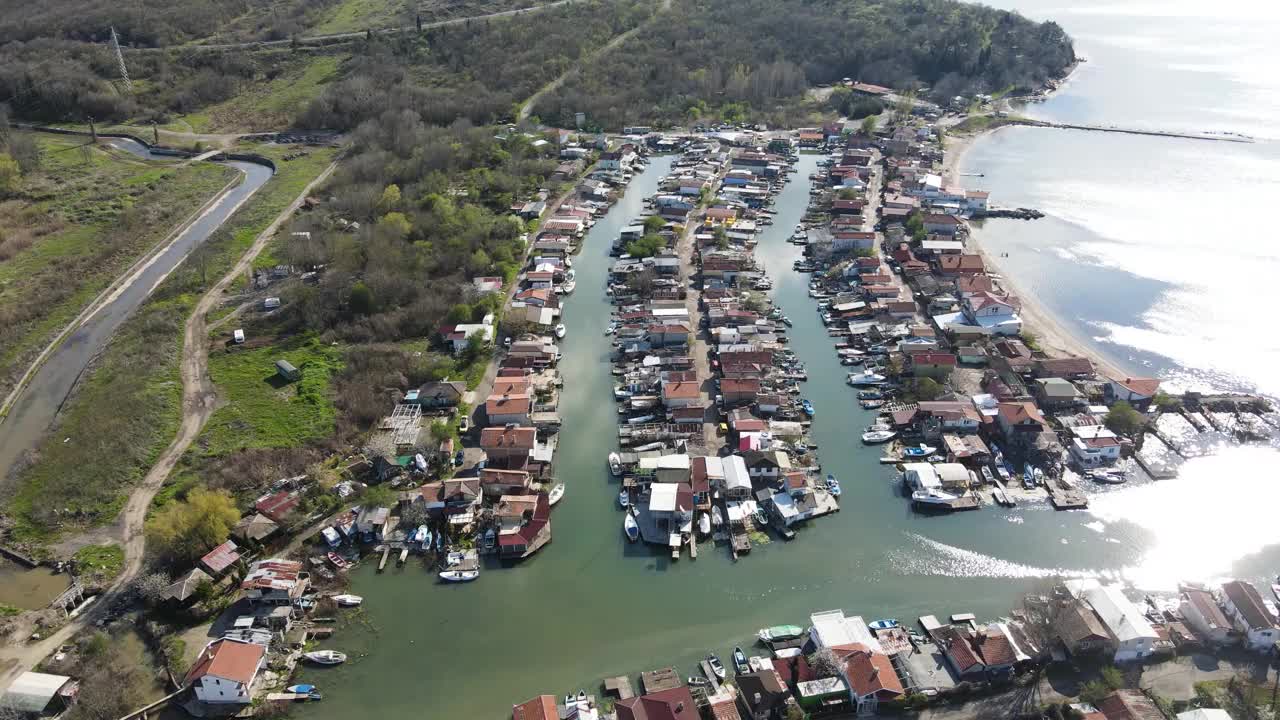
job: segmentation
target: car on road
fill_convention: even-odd
[[[460,418],[458,426],[458,432],[464,434],[468,432],[470,428],[470,424],[469,417],[464,415]]]
[[[454,458],[453,463],[455,467],[461,467],[464,463],[464,451],[460,450],[456,452]]]

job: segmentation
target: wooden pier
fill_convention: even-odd
[[[1051,503],[1056,510],[1084,509],[1088,507],[1088,503],[1087,496],[1080,490],[1055,488],[1051,483],[1048,487]]]
[[[383,546],[381,553],[381,555],[377,569],[378,572],[382,572],[385,568],[390,554],[390,546]]]

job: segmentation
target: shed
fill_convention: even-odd
[[[276,361],[275,365],[278,375],[291,382],[301,379],[301,372],[287,360],[281,359]]]
[[[0,699],[0,708],[25,713],[42,714],[48,712],[58,712],[66,708],[73,702],[78,691],[78,682],[66,676],[34,672],[25,672],[17,678]]]

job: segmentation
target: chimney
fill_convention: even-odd
[[[682,701],[676,704],[675,708],[675,712],[678,714],[683,713],[685,706]]]

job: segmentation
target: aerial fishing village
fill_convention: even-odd
[[[791,132],[719,127],[672,134],[632,127],[620,138],[554,132],[565,192],[523,198],[510,211],[530,224],[525,265],[515,278],[474,277],[474,294],[502,308],[500,316],[440,328],[440,343],[455,354],[492,346],[495,359],[479,385],[445,378],[407,391],[359,453],[351,455],[334,490],[350,507],[317,523],[297,516],[308,478],[284,478],[256,502],[231,537],[158,592],[158,602],[179,609],[200,601],[210,583],[238,590],[221,626],[167,701],[201,717],[322,699],[321,687],[295,681],[298,667],[344,664],[332,638],[354,627],[342,617],[365,602],[348,590],[348,572],[358,563],[424,566],[439,583],[483,593],[482,572],[498,572],[550,548],[554,508],[577,484],[611,483],[622,537],[671,559],[695,563],[700,552],[722,552],[747,564],[753,546],[805,539],[800,526],[840,510],[841,483],[869,482],[823,465],[809,431],[830,403],[855,403],[866,409],[867,426],[848,429],[849,438],[880,454],[905,503],[922,514],[1046,502],[1063,511],[1086,507],[1090,494],[1118,484],[1173,477],[1181,461],[1216,443],[1272,439],[1276,417],[1258,397],[1164,393],[1157,379],[1125,376],[1092,357],[1042,351],[1019,300],[970,237],[970,224],[991,217],[1035,217],[1034,211],[991,206],[986,193],[955,187],[955,171],[942,162],[941,129],[922,106],[881,128],[849,122]],[[610,678],[598,687],[540,696],[513,708],[513,718],[763,718],[902,710],[997,690],[1055,660],[1151,661],[1193,646],[1271,652],[1279,635],[1274,601],[1247,582],[1184,587],[1177,598],[1134,603],[1118,586],[1073,579],[1026,598],[1008,617],[988,622],[963,611],[904,622],[817,611],[803,624],[758,629],[759,646],[708,655],[697,667]],[[600,448],[600,477],[557,477],[558,400],[567,380],[559,371],[565,300],[576,292],[604,293],[613,307],[608,326],[618,449]],[[793,321],[769,297],[775,281],[752,251],[776,219],[775,200],[787,183],[806,183],[811,201],[799,225],[785,230],[798,255],[791,268],[769,268],[807,278],[812,306],[785,309],[817,313],[846,372],[847,397],[806,398],[807,368],[788,344]],[[615,239],[606,287],[578,288],[574,260],[589,232],[654,155],[674,156],[670,172]],[[1116,720],[1107,707],[1140,701],[1121,689],[1085,712]],[[810,178],[796,176],[800,152],[822,157]],[[31,677],[32,694],[44,693],[51,681]]]

